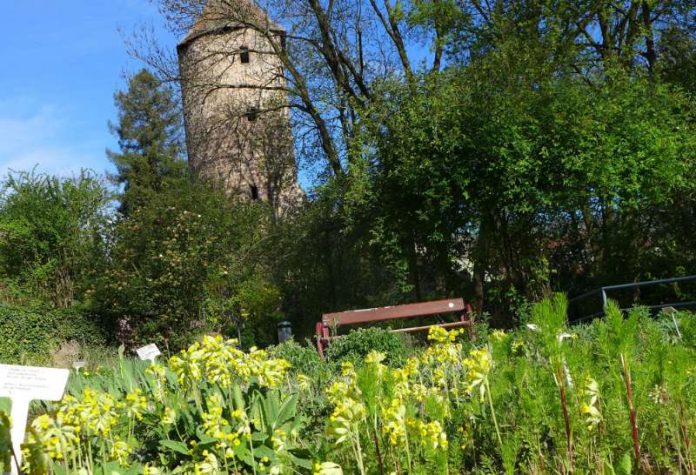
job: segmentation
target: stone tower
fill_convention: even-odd
[[[201,177],[223,186],[228,194],[268,202],[278,214],[282,214],[304,196],[297,182],[297,173],[289,117],[286,83],[280,58],[285,46],[285,32],[269,20],[266,14],[251,0],[209,0],[201,15],[177,48],[179,59],[187,144],[190,168]]]

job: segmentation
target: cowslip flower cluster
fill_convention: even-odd
[[[144,368],[144,377],[128,379],[103,390],[88,387],[78,394],[65,396],[52,412],[35,417],[25,447],[27,473],[48,473],[58,465],[69,473],[84,471],[90,472],[95,463],[129,467],[138,462],[133,455],[143,442],[137,439],[145,428],[149,436],[156,434],[169,444],[166,448],[185,456],[178,468],[186,473],[220,473],[228,468],[228,461],[245,467],[253,463],[258,472],[285,473],[285,467],[292,468],[296,464],[293,453],[297,436],[296,428],[271,427],[270,439],[263,449],[267,454],[252,455],[260,440],[259,431],[266,436],[256,400],[277,393],[277,389],[286,382],[290,365],[286,360],[271,358],[266,351],[253,348],[247,352],[238,349],[235,340],[225,340],[219,336],[208,336],[172,358],[167,365],[153,363]],[[139,467],[145,473],[158,473],[162,470],[150,464]],[[355,381],[355,373],[346,369],[346,381]],[[195,425],[195,433],[185,432],[192,421]],[[310,378],[305,378],[306,385],[311,386]],[[156,424],[150,427],[144,426],[155,420]],[[253,388],[253,397],[247,399]]]
[[[436,450],[439,449],[446,450],[448,447],[448,442],[446,433],[443,429],[441,423],[437,421],[425,422],[421,420],[413,418],[408,418],[407,423],[409,428],[419,439],[425,448]]]
[[[236,427],[232,427],[230,420],[223,415],[225,404],[222,396],[218,393],[213,393],[207,399],[207,411],[202,413],[202,418],[203,422],[202,429],[206,435],[216,440],[216,448],[224,451],[226,458],[233,458],[234,454],[230,447],[237,446],[241,443],[241,437],[246,431],[247,425],[239,423]],[[232,420],[242,420],[245,414],[239,410],[235,410],[232,414]]]
[[[123,405],[118,403],[111,394],[95,390],[88,387],[84,389],[79,400],[72,396],[68,395],[64,397],[57,415],[57,419],[62,425],[73,426],[79,432],[84,432],[88,435],[93,435],[101,437],[107,437],[118,420]]]
[[[337,464],[332,462],[324,462],[322,463],[315,463],[313,469],[313,475],[343,475],[343,471],[341,467]]]
[[[428,338],[433,344],[424,351],[421,355],[421,363],[441,368],[449,366],[456,366],[460,363],[462,347],[461,343],[456,343],[456,339],[463,333],[463,329],[448,331],[441,327],[431,327],[429,331]]]
[[[122,406],[125,410],[128,416],[140,421],[143,419],[143,413],[148,407],[148,400],[143,394],[142,389],[136,388],[135,390],[128,393]]]
[[[37,445],[43,448],[44,453],[54,460],[64,460],[73,456],[76,450],[76,443],[78,439],[76,428],[72,426],[63,426],[50,416],[44,414],[39,416],[32,422],[28,439],[30,445]]]
[[[602,421],[602,416],[599,410],[599,386],[596,380],[588,377],[582,389],[582,394],[586,399],[581,403],[580,412],[585,418],[586,427],[590,431],[594,431]]]
[[[406,442],[407,435],[406,432],[406,408],[402,400],[398,399],[392,399],[389,405],[383,407],[381,412],[382,420],[382,429],[384,434],[388,437],[389,443],[393,446],[399,446]]]
[[[366,407],[361,401],[361,392],[356,383],[357,376],[354,367],[349,363],[343,365],[342,372],[343,380],[334,382],[327,390],[327,395],[329,402],[334,408],[329,418],[329,423],[327,431],[329,435],[335,439],[335,444],[340,444],[348,440],[355,431],[355,426],[366,418]]]
[[[300,390],[305,392],[310,390],[312,386],[312,379],[308,376],[304,374],[297,374],[296,379],[297,383]]]
[[[466,390],[471,397],[478,391],[480,401],[484,399],[487,386],[487,379],[493,363],[492,356],[489,348],[486,347],[478,349],[474,349],[470,352],[468,357],[464,359],[463,364],[467,370],[466,379],[467,385]]]
[[[389,384],[393,386],[395,396],[399,398],[404,399],[412,395],[414,390],[414,383],[411,381],[415,380],[419,373],[419,362],[417,358],[411,357],[402,368],[387,368],[386,375]]]
[[[25,458],[26,468],[31,471],[37,467],[31,466],[30,460],[45,466],[49,462],[42,457],[57,461],[72,461],[84,459],[90,451],[89,447],[95,441],[108,441],[108,444],[97,444],[100,448],[100,457],[106,461],[116,461],[121,464],[126,464],[132,452],[132,447],[115,428],[122,422],[128,427],[133,421],[142,420],[144,411],[148,409],[148,401],[139,389],[126,394],[121,401],[111,394],[86,387],[78,398],[67,394],[60,403],[54,416],[43,414],[35,418],[32,422],[25,446],[28,455],[35,454],[43,454],[41,456]]]
[[[212,453],[206,450],[203,453],[204,460],[202,462],[194,464],[194,475],[214,474],[216,475],[222,472],[220,470],[220,465],[216,456]]]
[[[185,351],[175,356],[170,359],[170,367],[176,373],[179,383],[183,387],[189,387],[201,380],[216,384],[223,389],[229,388],[234,384],[240,384],[249,385],[254,379],[261,387],[277,388],[283,381],[290,366],[288,362],[282,359],[270,359],[266,351],[253,348],[247,353],[237,348],[237,340],[233,339],[224,340],[220,335],[215,336],[205,336],[200,343],[195,343]]]

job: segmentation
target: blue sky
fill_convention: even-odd
[[[116,119],[116,109],[113,102],[113,92],[124,87],[126,74],[138,70],[142,65],[127,55],[125,39],[140,27],[149,26],[159,29],[161,38],[169,42],[174,41],[161,28],[161,19],[155,6],[147,0],[0,0],[0,148],[0,177],[4,177],[9,169],[28,170],[37,164],[39,170],[64,175],[76,174],[82,168],[89,168],[101,173],[113,170],[105,154],[106,147],[117,149],[115,138],[108,132],[107,122]]]

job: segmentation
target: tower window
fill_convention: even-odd
[[[241,63],[249,63],[250,61],[250,57],[249,48],[246,46],[242,46],[240,49],[240,57]]]
[[[256,107],[252,107],[248,108],[245,114],[246,118],[251,122],[255,122],[256,121],[258,117],[259,109]]]
[[[259,194],[258,187],[255,185],[250,185],[250,189],[251,199],[254,200],[258,200],[259,198]]]

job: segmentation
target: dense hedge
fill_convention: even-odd
[[[393,365],[400,366],[411,353],[411,344],[408,336],[390,332],[389,330],[376,327],[356,329],[342,337],[332,341],[326,352],[327,360],[338,362],[346,361],[358,364],[372,351],[377,351],[384,353],[386,362]]]
[[[43,363],[48,361],[52,352],[62,341],[75,341],[83,345],[95,346],[105,344],[107,339],[98,317],[78,309],[43,310],[22,308],[0,305],[0,363]]]

